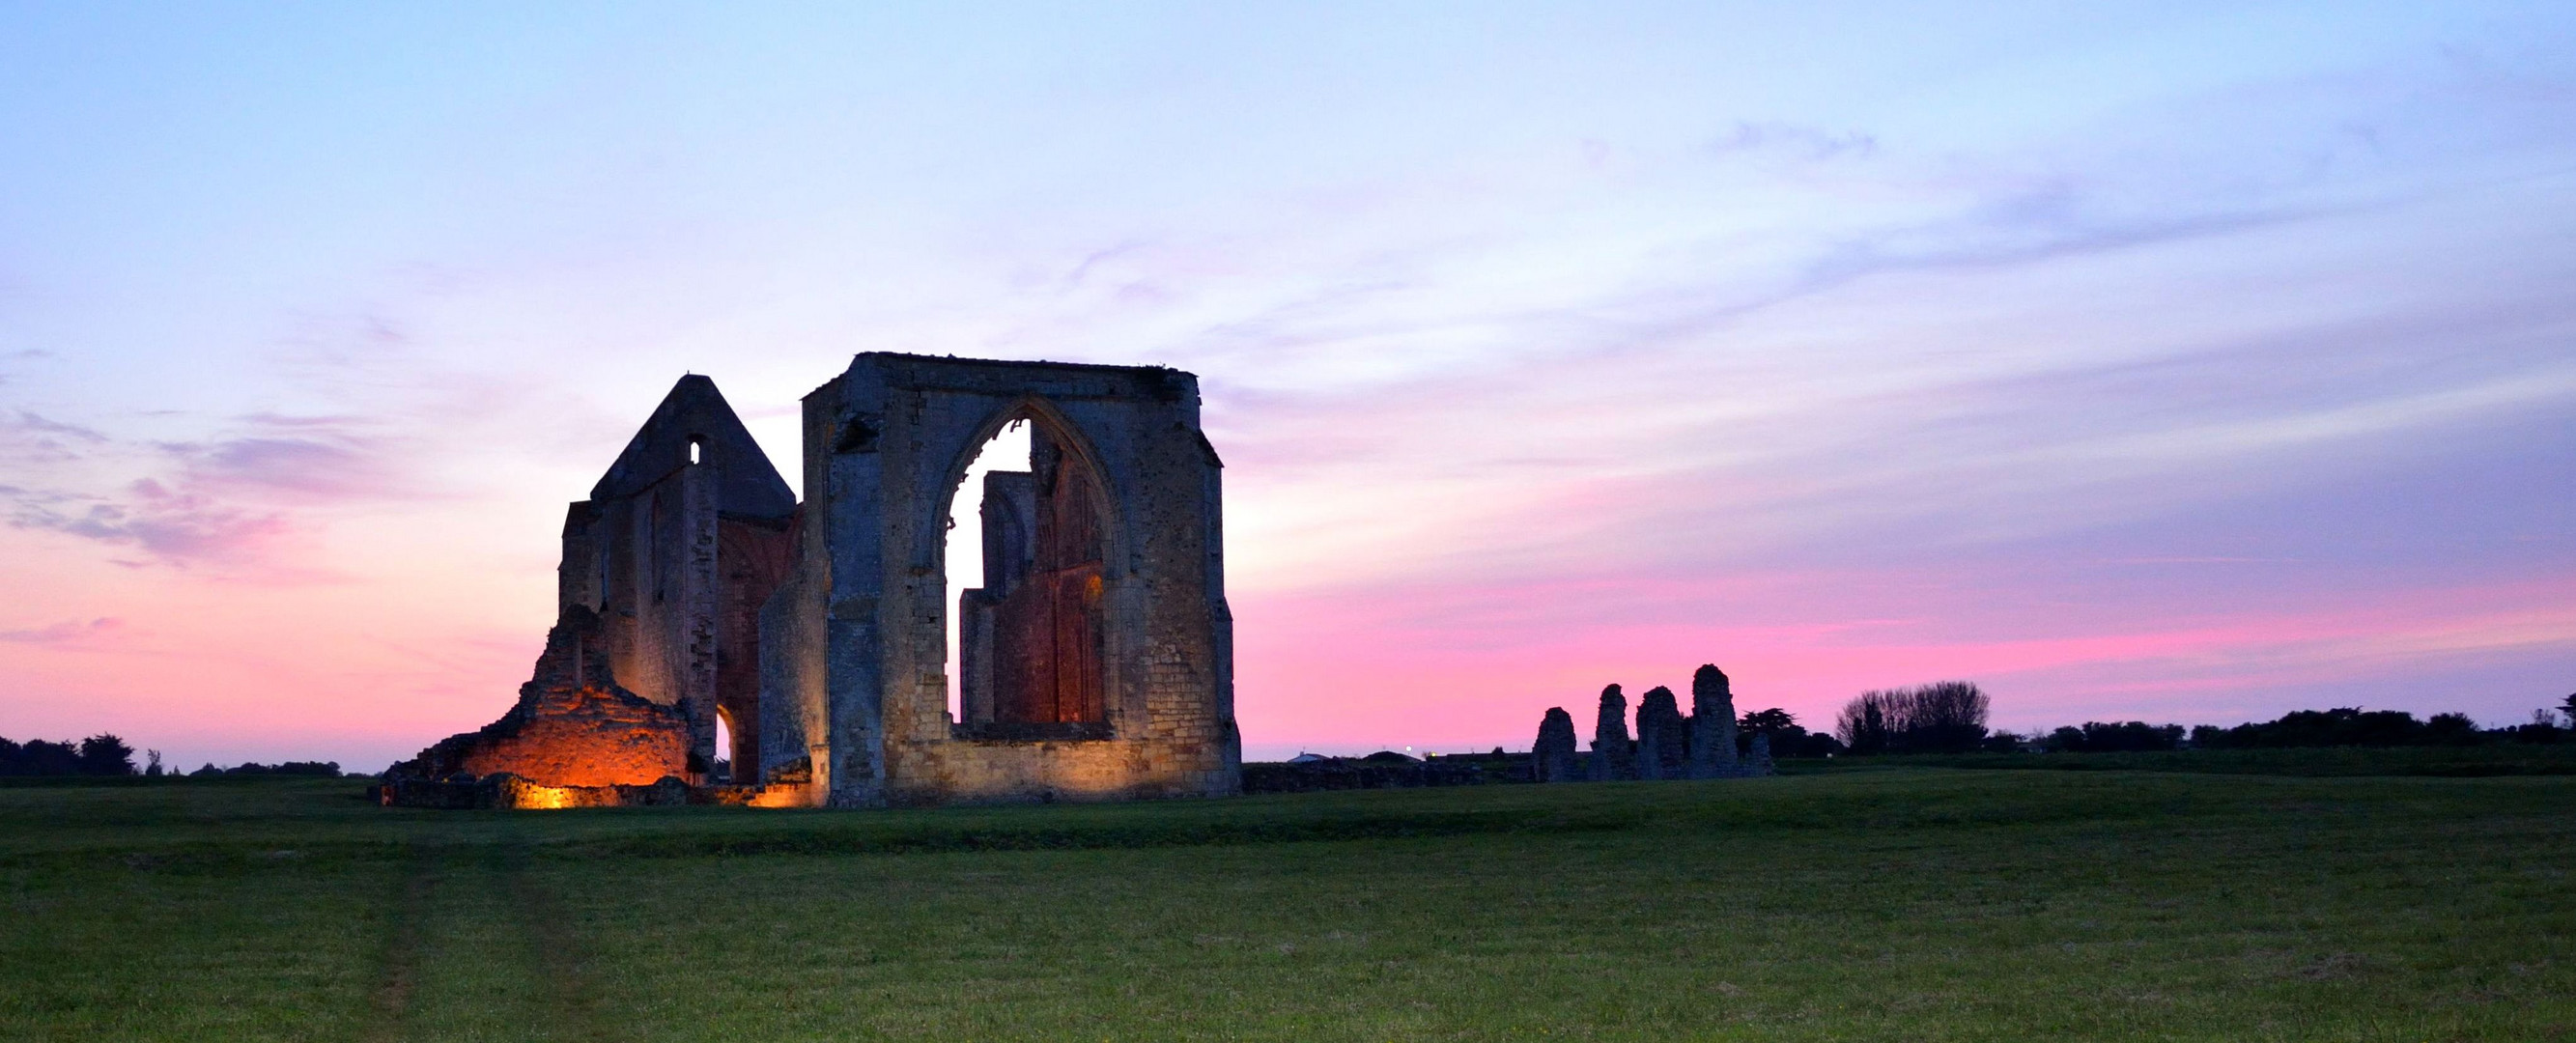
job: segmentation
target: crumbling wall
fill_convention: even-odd
[[[703,783],[713,762],[730,754],[737,763],[760,764],[760,611],[788,572],[794,497],[709,379],[692,375],[679,380],[585,499],[567,508],[558,573],[558,620],[536,674],[511,711],[490,727],[443,741],[401,768],[415,778],[508,773],[541,787],[651,785],[666,775]],[[719,712],[735,722],[734,749],[713,749]]]
[[[709,378],[692,374],[676,383],[583,501],[570,511],[565,534],[565,574],[565,601],[592,604],[603,617],[608,658],[620,683],[645,699],[678,709],[691,725],[689,775],[702,781],[716,759],[731,759],[749,775],[760,762],[760,611],[790,570],[793,554],[788,530],[796,509],[794,496]],[[716,722],[721,711],[734,731],[731,750],[715,750]]]
[[[583,606],[566,608],[512,709],[489,726],[448,738],[388,770],[391,778],[438,781],[458,774],[480,776],[508,773],[548,786],[644,785],[684,773],[690,732],[686,718],[673,707],[655,703],[617,686],[606,657],[597,654],[602,629],[598,616]]]
[[[1195,377],[1164,368],[992,362],[867,353],[805,400],[805,502],[799,505],[711,382],[695,375],[679,381],[563,526],[558,636],[516,708],[493,726],[437,745],[409,764],[409,800],[541,806],[658,802],[662,775],[683,775],[689,800],[853,804],[1231,794],[1240,790],[1240,740],[1233,720],[1230,612],[1224,601],[1219,459],[1199,430]],[[986,539],[1002,569],[967,599],[966,721],[948,715],[945,548],[949,498],[984,441],[1013,421],[1033,424],[1031,473],[992,479],[1006,490],[988,502]],[[768,783],[727,797],[704,785],[716,760],[731,759],[736,781]],[[439,779],[460,773],[505,779],[467,792]],[[719,717],[733,732],[729,750],[713,749]]]

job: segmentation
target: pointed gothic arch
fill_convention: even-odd
[[[1042,398],[1024,395],[980,423],[948,470],[947,498],[936,505],[943,542],[963,536],[949,528],[958,495],[976,494],[985,568],[978,587],[963,586],[970,577],[945,577],[942,601],[957,614],[953,652],[958,681],[956,731],[961,737],[1003,740],[1109,739],[1111,632],[1106,625],[1118,520],[1106,473],[1078,427]],[[1028,470],[988,472],[982,490],[964,490],[963,482],[981,453],[1014,423],[1029,426]]]

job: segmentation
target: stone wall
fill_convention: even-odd
[[[727,756],[746,766],[761,763],[761,609],[788,576],[795,498],[709,379],[690,375],[677,383],[585,499],[567,508],[558,573],[558,621],[532,680],[510,712],[490,726],[443,741],[394,771],[410,780],[509,774],[546,786],[648,785],[667,775],[704,783],[714,762]],[[714,749],[719,714],[733,723],[734,749]]]
[[[806,733],[829,736],[828,747],[807,753],[831,803],[847,805],[1211,795],[1239,790],[1239,740],[1232,721],[1230,618],[1223,601],[1218,459],[1199,431],[1195,378],[1169,369],[947,359],[870,353],[806,399],[808,501],[800,568],[824,589],[822,643],[774,672],[780,679],[823,677],[825,719]],[[991,640],[992,659],[960,664],[975,680],[974,714],[962,722],[949,714],[946,622],[955,586],[945,574],[946,539],[988,536],[947,532],[948,509],[966,470],[988,440],[1012,421],[1033,424],[1033,466],[1060,472],[1051,494],[1047,475],[1036,475],[1030,574],[985,607],[977,642]]]

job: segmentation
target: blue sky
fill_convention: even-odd
[[[326,755],[371,768],[505,707],[547,624],[555,523],[678,374],[711,373],[793,479],[796,399],[863,349],[1175,365],[1201,374],[1227,477],[1245,728],[1252,751],[1526,743],[1541,709],[1723,663],[1753,700],[1821,719],[1858,689],[1963,675],[1986,684],[2011,728],[2107,717],[2224,722],[2333,702],[2517,720],[2576,685],[2576,16],[2551,5],[1551,6],[585,8],[0,4],[0,577],[0,735],[119,732],[189,760]]]

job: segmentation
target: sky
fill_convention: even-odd
[[[1247,755],[1527,746],[1543,711],[1726,669],[1742,709],[1779,706],[1820,727],[1858,691],[1952,678],[1979,682],[2002,729],[2126,719],[2223,724],[2342,704],[2518,722],[2576,689],[2576,12],[2564,3],[757,5],[0,4],[0,736],[63,738],[111,731],[180,765],[323,758],[370,771],[505,710],[543,643],[561,519],[682,373],[711,374],[793,483],[798,399],[868,350],[1180,367],[1200,375],[1208,434],[1223,456],[1239,714]]]

